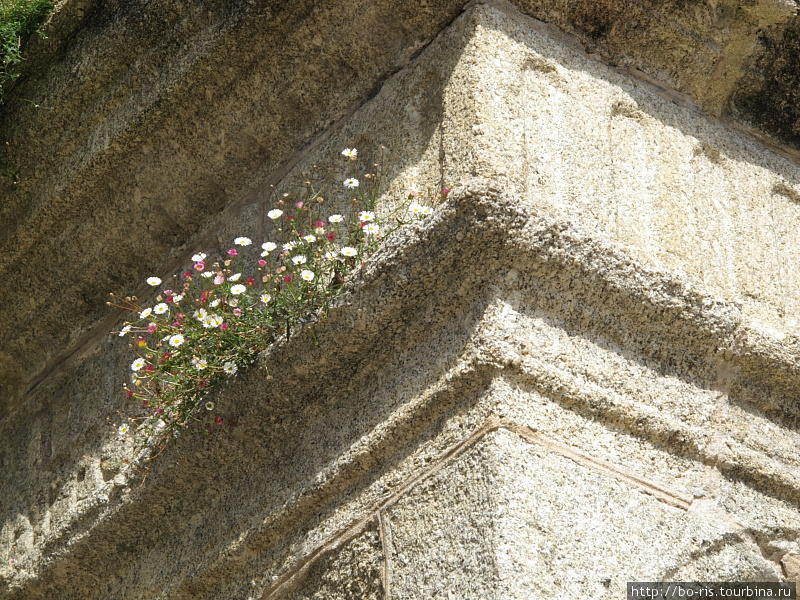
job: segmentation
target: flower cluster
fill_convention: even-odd
[[[289,335],[294,327],[314,321],[327,309],[355,269],[367,258],[390,228],[385,223],[402,224],[407,221],[396,213],[380,219],[375,209],[376,195],[361,191],[351,202],[348,214],[323,214],[323,198],[314,192],[297,202],[281,200],[266,213],[273,224],[274,238],[257,242],[245,236],[235,238],[230,248],[215,256],[200,252],[191,256],[191,265],[165,285],[159,277],[149,277],[146,281],[153,289],[152,297],[141,303],[138,298],[114,296],[113,305],[132,311],[135,315],[116,334],[130,338],[136,357],[130,364],[130,382],[124,386],[128,397],[142,406],[140,416],[122,423],[117,430],[121,436],[134,435],[140,442],[155,435],[159,441],[195,422],[206,432],[225,422],[224,416],[216,414],[209,394],[230,376],[255,361],[256,356],[282,335]],[[415,201],[406,207],[411,218],[422,218],[433,210]],[[359,190],[358,172],[343,181],[346,190]],[[355,165],[358,150],[348,148],[341,153]],[[433,201],[444,199],[446,188]],[[419,194],[409,193],[409,200]]]

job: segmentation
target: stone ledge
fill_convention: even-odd
[[[6,225],[0,255],[9,318],[20,328],[2,334],[0,377],[4,401],[21,396],[28,384],[85,341],[79,335],[103,320],[105,292],[175,263],[183,249],[195,245],[226,206],[244,202],[259,183],[281,179],[278,175],[308,143],[376,90],[382,82],[449,25],[466,4],[455,0],[372,4],[374,13],[344,2],[327,3],[321,13],[306,1],[286,10],[267,0],[239,5],[236,11],[186,1],[99,3],[89,0],[67,0],[54,18],[48,40],[32,40],[33,55],[15,92],[43,106],[38,112],[26,101],[11,102],[3,111],[2,142],[8,141],[23,181],[19,192],[4,186],[0,217]],[[639,0],[562,2],[518,0],[513,8],[573,33],[592,54],[658,84],[665,96],[697,103],[707,113],[750,123],[797,150],[794,75],[780,66],[796,64],[798,20],[793,2],[759,0],[743,7],[739,2],[661,3]],[[794,195],[797,181],[790,179],[783,189]],[[285,76],[287,64],[303,75]],[[513,5],[503,2],[485,2],[494,8]],[[65,279],[65,265],[76,265]],[[719,159],[720,148],[707,149]]]
[[[93,512],[89,512],[62,537],[43,546],[36,573],[15,581],[22,586],[9,597],[134,597],[157,588],[170,597],[228,597],[258,572],[268,574],[259,586],[306,554],[303,548],[346,517],[385,501],[383,479],[395,480],[394,488],[414,482],[414,463],[442,460],[463,431],[441,429],[447,421],[460,422],[463,410],[475,412],[461,427],[508,415],[508,428],[530,427],[530,416],[517,419],[514,395],[482,407],[480,400],[500,376],[574,415],[631,440],[644,452],[666,453],[702,472],[704,463],[751,487],[758,495],[800,505],[800,460],[785,449],[797,444],[793,430],[774,432],[772,452],[733,440],[728,423],[714,416],[719,369],[728,350],[746,365],[748,354],[731,345],[741,324],[735,308],[698,290],[685,294],[685,284],[670,274],[636,264],[621,251],[568,225],[526,214],[489,181],[454,190],[449,202],[428,221],[402,231],[384,247],[365,272],[364,279],[312,333],[298,335],[264,356],[275,379],[267,385],[257,367],[242,374],[216,399],[218,407],[240,423],[231,433],[208,440],[190,439],[175,444],[153,464],[141,488],[133,476]],[[683,508],[703,485],[701,481],[677,483],[675,470],[663,471],[664,484],[642,484],[668,493]],[[677,402],[672,408],[635,395],[608,375],[625,366],[641,390]],[[540,426],[533,426],[554,441],[554,448],[573,447],[579,457],[593,438],[571,440]],[[798,385],[784,353],[770,357],[786,366],[773,383],[784,394]],[[643,469],[618,456],[609,462],[608,449],[587,455],[610,463],[621,474]],[[559,335],[564,352],[554,356],[541,336]],[[158,577],[144,575],[170,554],[173,558]],[[578,306],[560,311],[566,291]],[[769,417],[752,408],[752,419],[769,422]],[[318,512],[333,523],[316,522]],[[339,506],[343,501],[357,504],[345,510]]]
[[[477,178],[454,190],[451,203],[430,222],[398,234],[339,307],[309,335],[299,336],[264,358],[276,379],[268,386],[258,368],[243,374],[217,400],[241,424],[223,438],[187,440],[154,463],[145,485],[106,464],[122,451],[106,423],[123,406],[112,398],[129,361],[119,340],[92,338],[80,349],[58,348],[75,359],[55,370],[4,419],[0,470],[13,474],[4,482],[3,513],[20,566],[12,571],[15,597],[230,597],[260,594],[337,535],[371,507],[492,419],[532,432],[649,482],[657,480],[704,515],[725,522],[723,539],[711,536],[727,562],[748,561],[759,543],[790,547],[797,534],[797,451],[798,343],[789,319],[797,314],[797,247],[789,227],[797,213],[798,165],[651,87],[588,56],[576,39],[518,13],[508,3],[478,2],[352,115],[278,168],[264,167],[267,181],[303,181],[303,169],[381,132],[391,158],[386,174],[394,197],[402,197],[411,183],[458,181],[466,173]],[[468,477],[453,471],[471,465],[448,463],[447,472],[466,489],[437,477],[401,496],[409,523],[416,522],[411,499],[428,499],[419,516],[425,523],[445,508],[464,517],[473,491],[495,506],[505,501],[485,491],[503,461],[548,467],[500,429],[491,438],[506,449],[478,456]],[[260,223],[266,196],[252,189],[230,201],[216,224],[198,217],[199,239],[227,240],[244,224]],[[580,472],[621,499],[640,489],[587,468]],[[490,541],[509,532],[487,517],[476,530]],[[452,538],[468,565],[476,566],[466,539]],[[436,486],[459,500],[449,507],[438,504]],[[684,509],[655,501],[665,515],[686,515]],[[506,563],[517,568],[516,558],[501,553],[487,565]],[[413,584],[415,565],[393,564]],[[416,556],[431,560],[407,530]],[[567,467],[551,481],[571,476]]]

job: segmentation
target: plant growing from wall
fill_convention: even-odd
[[[210,394],[238,370],[253,363],[259,354],[282,336],[288,338],[297,327],[306,326],[324,314],[346,283],[392,229],[430,214],[432,207],[446,196],[447,190],[428,196],[425,206],[415,190],[395,212],[380,219],[376,211],[379,183],[374,172],[359,176],[356,149],[346,149],[342,153],[351,165],[351,176],[341,183],[353,198],[346,213],[326,213],[325,199],[308,184],[302,200],[282,199],[266,213],[274,226],[275,238],[254,242],[250,237],[238,236],[224,254],[215,260],[201,251],[193,256],[191,265],[168,284],[156,276],[146,279],[154,291],[143,298],[114,296],[110,304],[132,311],[134,316],[116,334],[130,338],[135,357],[131,364],[131,382],[125,385],[127,397],[141,407],[139,416],[129,418],[117,428],[120,435],[132,435],[140,446],[147,441],[162,444],[182,430],[198,424],[193,430],[209,433],[225,420],[216,411]]]
[[[19,66],[23,59],[22,54],[22,44],[27,37],[36,32],[53,10],[55,5],[54,0],[0,0],[0,100],[5,99],[7,86],[19,76]]]

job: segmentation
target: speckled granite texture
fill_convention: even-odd
[[[392,235],[326,319],[268,351],[260,364],[237,374],[214,402],[239,425],[217,436],[179,438],[142,473],[119,462],[126,449],[114,434],[130,354],[120,338],[89,334],[10,402],[0,430],[0,558],[17,558],[0,566],[0,599],[301,599],[623,598],[627,580],[777,580],[797,577],[800,528],[800,385],[798,192],[800,169],[789,151],[771,149],[751,136],[699,112],[691,103],[586,51],[590,42],[531,18],[506,2],[477,2],[463,12],[370,97],[312,144],[286,141],[304,148],[290,162],[250,173],[253,181],[270,172],[279,193],[301,183],[312,164],[325,169],[344,147],[358,146],[367,159],[383,156],[387,208],[413,185],[451,185],[447,203],[425,220]],[[262,189],[221,204],[220,218],[198,221],[191,243],[268,234],[263,214],[272,197]],[[147,263],[151,271],[165,276],[185,250],[177,243],[168,261]],[[770,4],[776,23],[784,7]],[[753,7],[763,21],[766,2]]]

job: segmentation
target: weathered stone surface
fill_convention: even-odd
[[[562,0],[521,1],[524,12],[577,34],[589,48],[623,67],[636,70],[674,90],[688,94],[706,111],[717,116],[728,112],[731,95],[735,93],[746,73],[751,71],[753,58],[760,55],[760,37],[764,31],[771,31],[780,36],[784,30],[792,30],[791,19],[796,13],[796,4],[789,0],[769,0],[743,3],[734,0],[718,2],[611,0],[575,3]]]
[[[798,148],[800,137],[800,76],[797,65],[800,60],[800,17],[795,16],[783,27],[767,27],[760,31],[756,48],[749,60],[746,72],[732,99],[733,113],[783,142]],[[794,202],[799,200],[795,195]]]
[[[20,365],[13,353],[74,335],[66,325],[42,341],[18,339],[0,372],[21,394],[1,423],[0,547],[18,560],[0,567],[0,595],[18,599],[370,597],[529,597],[533,587],[612,598],[632,579],[766,579],[787,577],[785,556],[800,535],[800,457],[798,453],[798,279],[796,162],[592,56],[574,38],[516,11],[509,3],[476,3],[356,110],[319,139],[312,137],[348,102],[356,103],[402,51],[383,46],[365,79],[310,110],[320,120],[278,127],[274,135],[294,135],[263,165],[250,164],[246,150],[230,156],[244,162],[230,175],[217,222],[204,210],[176,227],[193,228],[185,250],[164,237],[170,259],[155,256],[157,235],[141,244],[144,259],[115,278],[169,273],[172,262],[206,239],[222,246],[235,234],[267,235],[262,216],[272,197],[255,183],[274,181],[280,193],[303,181],[314,163],[324,170],[345,146],[384,156],[387,207],[416,185],[456,185],[447,204],[427,221],[396,233],[327,319],[263,356],[273,381],[258,367],[239,374],[214,401],[240,425],[213,437],[184,436],[151,464],[147,477],[121,462],[126,449],[112,431],[123,402],[118,390],[130,360],[121,339],[107,336],[65,348],[70,358],[42,377],[37,364]],[[229,160],[198,142],[152,146],[159,154],[139,175],[140,186],[166,184],[176,203],[189,202],[182,194],[204,171],[191,166]],[[350,23],[330,27],[331,12],[319,9],[287,21],[305,41],[316,31],[351,35]],[[271,38],[279,33],[246,20],[227,40],[265,38],[277,61],[292,61],[292,48]],[[241,121],[233,97],[226,99],[214,132],[265,125],[256,107]],[[88,330],[100,315],[41,302],[36,313]],[[82,237],[57,241],[95,258],[108,233],[87,225]],[[40,169],[49,177],[93,181],[112,144],[78,171]],[[118,207],[128,184],[111,168],[97,190],[114,191]],[[32,213],[61,210],[91,196],[45,198]],[[172,118],[190,128],[191,117],[163,110],[147,135],[159,136]],[[112,279],[83,270],[70,294]],[[222,80],[246,97],[259,87],[250,80],[237,85],[233,71]],[[115,252],[129,253],[123,243],[98,264],[116,273]],[[9,313],[32,319],[19,294]],[[388,7],[378,6],[354,24],[369,25]],[[320,80],[331,85],[341,72],[333,64]],[[616,551],[589,561],[609,538]],[[267,78],[274,60],[258,54]],[[152,231],[173,226],[154,216]],[[135,206],[155,211],[152,196]]]
[[[220,410],[235,417],[241,426],[214,439],[188,439],[172,446],[151,468],[146,483],[137,489],[134,471],[105,488],[107,497],[60,541],[51,539],[37,565],[15,572],[19,590],[10,597],[229,597],[234,594],[279,598],[287,578],[315,560],[356,525],[386,514],[392,534],[393,584],[401,597],[417,597],[435,583],[441,591],[462,589],[465,579],[436,570],[429,580],[403,576],[409,559],[424,548],[402,528],[422,533],[434,520],[457,524],[456,514],[472,520],[483,537],[462,526],[441,538],[441,560],[460,547],[464,564],[480,565],[485,586],[499,585],[507,569],[509,591],[522,597],[533,579],[519,578],[525,555],[543,543],[573,548],[574,562],[554,555],[541,569],[563,565],[564,578],[597,589],[594,564],[581,559],[575,528],[586,528],[572,506],[601,501],[620,540],[629,529],[672,531],[675,554],[643,554],[640,572],[627,561],[612,589],[647,572],[778,578],[778,565],[763,561],[754,534],[790,541],[799,529],[800,478],[790,456],[730,437],[720,417],[727,402],[715,385],[716,369],[724,367],[725,330],[742,326],[738,312],[717,301],[717,309],[696,312],[712,298],[669,295],[671,275],[638,266],[613,248],[548,219],[526,216],[514,203],[481,186],[455,191],[451,203],[422,227],[407,230],[390,244],[365,275],[366,281],[322,324],[266,357],[276,378],[266,387],[260,370],[247,371],[217,399]],[[515,519],[531,519],[531,506],[550,513],[552,541],[531,539],[535,528],[520,530]],[[588,278],[573,260],[589,248],[604,249],[605,278]],[[662,333],[666,324],[685,341],[681,354],[665,361]],[[562,311],[563,299],[595,293],[604,284],[606,303],[581,303],[571,312]],[[740,491],[719,505],[719,486],[731,475],[754,501],[748,508]],[[719,540],[728,556],[723,563],[702,561],[704,543]],[[491,459],[461,460],[483,438],[494,448]],[[616,322],[629,343],[623,352],[605,322]],[[779,429],[773,439],[776,444],[796,444],[794,432]],[[558,501],[558,485],[571,489],[578,501]],[[314,369],[314,377],[297,377],[294,364]],[[777,497],[772,515],[783,514],[779,521],[765,515],[771,497]],[[506,528],[521,543],[498,541]],[[629,542],[631,556],[641,548],[643,537]],[[515,256],[515,272],[498,268]],[[488,267],[489,276],[468,267],[476,263]],[[463,287],[452,285],[451,274],[459,274]],[[502,503],[511,514],[492,512]],[[411,507],[422,521],[413,525]]]
[[[797,583],[800,578],[800,557],[796,554],[788,554],[781,559],[781,564],[788,579]]]
[[[332,550],[313,564],[307,573],[302,573],[300,584],[285,597],[289,600],[380,600],[386,597],[383,587],[382,574],[384,562],[377,522],[373,521],[368,529],[358,535],[340,548]]]
[[[162,2],[66,2],[64,20],[79,20],[64,37],[54,30],[52,41],[43,42],[53,60],[36,62],[15,88],[17,99],[8,105],[0,133],[18,170],[19,185],[4,185],[0,219],[4,226],[0,246],[1,293],[10,327],[0,329],[5,371],[20,374],[0,381],[4,403],[23,391],[15,381],[38,382],[80,347],[93,344],[91,327],[103,322],[92,333],[109,329],[107,295],[157,272],[176,268],[195,244],[220,245],[214,231],[260,188],[262,197],[318,138],[325,133],[447,23],[461,7],[454,1],[445,13],[423,5],[292,2],[231,3],[170,1]]]
[[[17,327],[0,331],[4,354],[0,359],[0,393],[6,404],[46,376],[107,327],[104,294],[150,274],[173,269],[196,243],[219,245],[217,231],[258,189],[265,190],[301,159],[303,150],[328,131],[458,15],[465,3],[452,0],[357,4],[350,2],[305,3],[247,2],[229,6],[205,1],[113,2],[66,0],[52,21],[46,40],[32,39],[29,64],[4,111],[0,135],[20,183],[2,185],[0,259],[6,312]],[[657,82],[664,94],[691,98],[709,114],[739,118],[797,149],[797,133],[793,133],[795,4],[786,0],[761,0],[743,5],[737,1],[688,3],[683,2],[518,0],[517,9],[576,34],[591,52]],[[776,191],[794,197],[796,182],[776,182]]]

